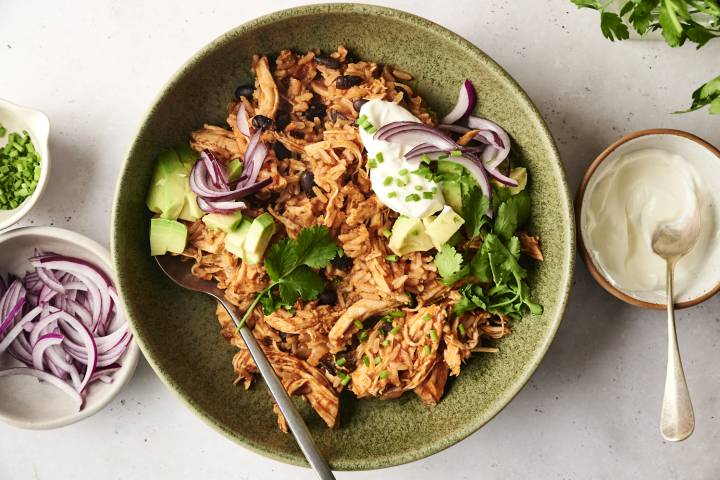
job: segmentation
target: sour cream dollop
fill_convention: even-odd
[[[591,180],[585,194],[581,221],[583,240],[594,262],[610,282],[623,291],[641,300],[663,302],[665,297],[665,261],[651,251],[652,236],[658,226],[690,214],[697,208],[701,219],[701,232],[695,247],[678,262],[675,271],[675,282],[677,294],[700,291],[717,276],[717,267],[720,256],[717,240],[718,234],[713,203],[693,165],[680,155],[654,148],[647,148],[629,153],[603,163]]]
[[[360,126],[360,136],[368,155],[368,160],[375,159],[381,154],[382,162],[376,161],[376,166],[369,169],[372,189],[382,203],[399,214],[414,218],[426,217],[442,209],[445,204],[441,189],[437,183],[413,172],[422,166],[422,161],[406,161],[403,155],[420,143],[410,141],[394,143],[376,139]],[[418,118],[404,108],[392,102],[376,99],[367,102],[360,109],[359,116],[366,118],[376,128],[395,121],[408,121],[421,122]]]

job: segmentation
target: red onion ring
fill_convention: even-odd
[[[452,110],[442,119],[442,123],[451,124],[456,122],[461,118],[469,114],[474,109],[476,102],[476,95],[475,90],[470,80],[466,79],[461,83],[458,98],[456,103]]]

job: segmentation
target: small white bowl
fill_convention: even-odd
[[[17,427],[29,429],[52,429],[75,423],[98,412],[113,399],[133,375],[139,358],[139,349],[135,341],[131,341],[128,349],[120,361],[122,368],[113,374],[113,383],[94,382],[90,387],[82,410],[76,411],[67,395],[53,386],[43,383],[32,377],[21,375],[0,377],[0,420]],[[0,266],[3,274],[10,272],[19,276],[32,268],[28,259],[34,254],[34,250],[50,251],[87,260],[101,268],[117,282],[108,250],[93,240],[72,231],[54,227],[22,227],[0,234]],[[0,354],[0,369],[11,368],[21,364],[9,355]]]
[[[12,132],[20,132],[24,130],[28,132],[34,146],[41,156],[40,160],[41,174],[37,185],[32,194],[23,201],[19,206],[12,210],[0,210],[0,231],[4,230],[17,222],[29,212],[42,195],[46,187],[50,173],[49,134],[50,125],[48,117],[42,112],[17,105],[8,101],[0,99],[0,124],[7,129],[7,134],[0,141],[0,148],[7,144],[7,135]]]

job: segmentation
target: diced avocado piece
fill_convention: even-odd
[[[418,218],[410,218],[400,215],[393,226],[392,233],[388,245],[394,253],[401,256],[408,253],[416,251],[427,251],[433,247],[432,241],[426,233],[422,220]]]
[[[451,206],[454,211],[458,213],[462,211],[462,187],[461,183],[457,182],[442,182],[441,187],[444,198],[447,205]]]
[[[188,172],[189,173],[192,168],[198,157],[198,152],[194,151],[187,145],[182,145],[175,148],[176,151],[180,160],[183,164]]]
[[[518,187],[508,187],[512,195],[515,195],[519,193],[524,190],[527,185],[527,172],[526,168],[522,167],[516,167],[511,169],[509,176],[518,182]]]
[[[231,182],[238,180],[241,176],[243,171],[243,166],[242,162],[238,159],[233,159],[227,166],[227,172],[228,180]]]
[[[187,238],[187,229],[186,225],[180,222],[163,218],[152,218],[150,224],[150,245],[151,255],[163,255],[168,252],[178,253],[182,253],[185,249]]]
[[[444,160],[439,160],[437,163],[437,173],[442,174],[449,174],[462,175],[465,169],[460,165],[456,163],[450,161]]]
[[[422,219],[423,225],[426,230],[433,222],[437,217],[437,215],[429,215],[431,216],[423,217]]]
[[[237,230],[243,221],[243,215],[239,210],[230,214],[212,213],[206,215],[202,217],[202,220],[210,230],[220,230],[226,233]]]
[[[188,175],[175,150],[169,150],[159,155],[157,161],[149,193],[145,203],[152,212],[160,214],[162,218],[173,220],[177,219],[185,204],[185,193],[188,187]]]
[[[255,264],[259,263],[271,238],[275,233],[276,229],[273,217],[268,213],[264,213],[253,220],[244,242],[243,249],[245,255],[244,260],[250,264]]]
[[[182,220],[193,222],[202,218],[206,213],[198,206],[196,194],[190,190],[188,185],[188,190],[185,194],[185,201],[183,205],[183,208],[179,214],[178,218]]]
[[[225,249],[231,253],[242,259],[245,259],[245,253],[243,248],[245,240],[250,229],[252,222],[247,219],[243,219],[237,229],[228,233],[225,239]]]
[[[433,246],[438,249],[448,241],[460,228],[464,223],[464,221],[450,206],[446,205],[442,211],[432,222],[429,226],[426,226],[426,234],[431,238]]]

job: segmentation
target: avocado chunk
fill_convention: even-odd
[[[450,239],[460,228],[465,222],[450,206],[446,205],[440,214],[432,220],[425,224],[426,229],[426,233],[430,238],[434,247],[440,249],[442,245],[446,244]]]
[[[431,238],[426,234],[422,219],[416,218],[411,218],[400,215],[393,226],[389,244],[390,249],[396,254],[401,256],[414,251],[426,251],[432,248],[433,244]]]
[[[187,228],[185,224],[177,221],[157,217],[159,218],[152,218],[150,222],[150,245],[151,255],[163,255],[168,252],[178,253],[182,253],[185,249],[187,237]]]
[[[182,209],[178,217],[181,220],[192,222],[196,221],[202,218],[206,213],[198,206],[196,194],[190,190],[188,185],[188,190],[185,195],[185,201]]]
[[[225,249],[231,253],[244,260],[246,256],[243,248],[245,240],[250,229],[252,222],[247,219],[242,219],[238,227],[233,231],[227,233],[225,240]]]
[[[452,182],[446,181],[441,183],[441,187],[444,198],[447,205],[451,206],[454,211],[458,213],[462,211],[462,187],[460,182]]]
[[[238,159],[233,159],[227,166],[227,174],[229,182],[233,182],[237,180],[242,176],[243,170],[243,166],[242,162]]]
[[[190,148],[188,145],[182,145],[175,148],[177,154],[179,159],[186,169],[189,174],[198,157],[198,153]]]
[[[178,154],[172,149],[159,155],[157,161],[149,193],[145,203],[152,212],[157,213],[163,218],[173,220],[177,219],[182,210],[185,203],[185,194],[189,186],[188,176],[186,168],[180,160]]]
[[[527,185],[527,172],[526,168],[522,167],[516,167],[511,169],[509,177],[517,181],[519,186],[515,187],[508,187],[512,195],[515,195],[519,193],[524,190]]]
[[[202,217],[202,220],[209,229],[214,230],[220,230],[226,233],[237,230],[243,221],[243,215],[239,210],[230,214],[211,213]]]
[[[264,213],[253,220],[246,237],[244,241],[243,250],[245,255],[244,260],[250,264],[255,264],[259,263],[266,249],[271,238],[275,233],[276,229],[273,217],[268,213]]]

